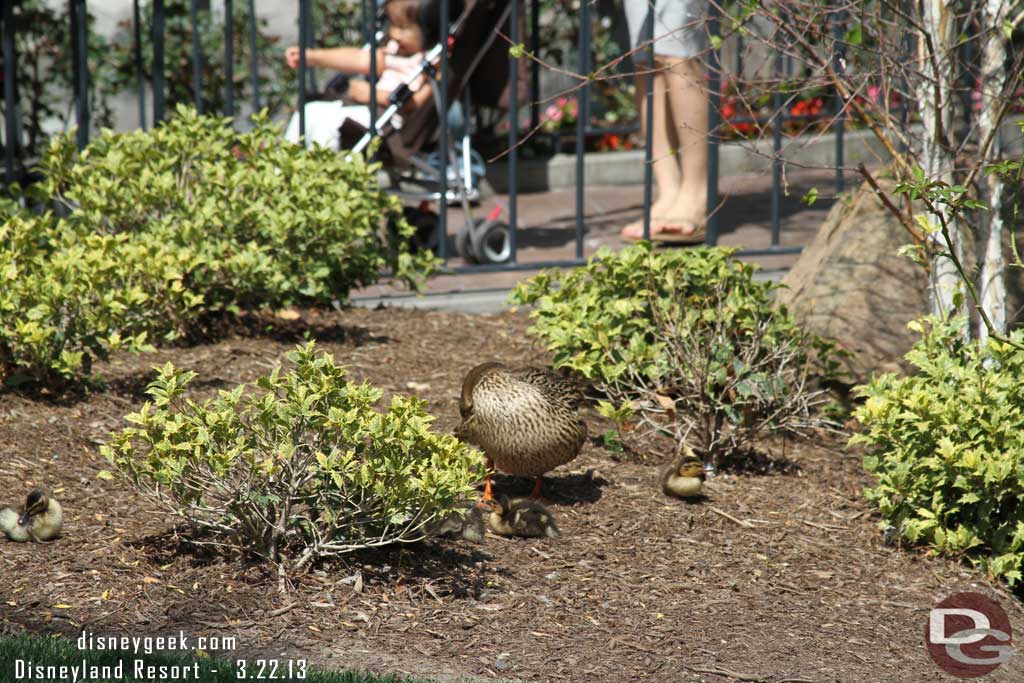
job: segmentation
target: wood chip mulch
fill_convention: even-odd
[[[120,353],[102,367],[103,387],[69,396],[0,393],[0,495],[10,504],[35,483],[53,487],[66,510],[65,537],[46,546],[0,542],[0,632],[153,635],[171,633],[237,638],[237,647],[221,656],[306,657],[314,666],[376,670],[446,679],[486,678],[617,683],[623,681],[903,682],[952,680],[935,668],[922,643],[929,609],[949,594],[969,589],[990,595],[1008,611],[1016,634],[1024,634],[1024,607],[1002,587],[964,564],[886,545],[860,492],[870,481],[844,439],[823,435],[808,442],[767,441],[757,466],[725,472],[709,483],[707,497],[690,503],[667,498],[657,489],[658,466],[669,456],[666,441],[649,441],[627,456],[610,452],[594,438],[577,460],[549,475],[545,491],[563,534],[559,540],[487,538],[483,544],[441,541],[353,555],[293,577],[290,591],[281,594],[274,569],[190,550],[174,535],[175,523],[119,480],[103,481],[95,475],[106,466],[97,448],[142,403],[155,366],[169,361],[200,373],[193,390],[200,397],[267,373],[307,332],[360,379],[367,378],[390,393],[415,393],[427,400],[438,429],[449,430],[457,424],[457,397],[464,371],[484,359],[498,359],[515,364],[546,364],[547,358],[524,332],[528,322],[523,314],[471,315],[420,310],[311,311],[253,323],[207,343],[135,356]],[[985,680],[1024,681],[1024,658],[1017,656]],[[497,490],[526,494],[531,482],[498,477]],[[591,435],[600,435],[610,426],[590,414]]]

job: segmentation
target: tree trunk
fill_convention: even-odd
[[[980,24],[990,29],[983,33],[980,111],[978,117],[978,138],[981,145],[992,136],[993,141],[989,158],[996,160],[1002,156],[1002,144],[999,136],[1001,97],[1006,81],[1007,38],[1001,27],[1007,16],[1009,4],[999,0],[986,0],[983,7]],[[1003,180],[998,174],[989,174],[979,182],[981,190],[981,201],[989,206],[985,214],[985,241],[978,287],[981,304],[991,323],[995,334],[1005,333],[1007,323],[1005,271],[1006,267],[1003,248],[1004,225],[1002,211]],[[979,327],[979,339],[983,341],[989,337],[989,331],[985,325]]]
[[[917,85],[922,123],[925,130],[921,153],[922,169],[927,179],[954,184],[953,170],[954,164],[953,147],[950,140],[956,103],[954,93],[956,30],[952,0],[921,0],[923,33],[917,35],[919,65],[924,76]],[[934,314],[942,316],[965,313],[964,306],[955,306],[954,295],[962,286],[959,275],[952,261],[946,256],[947,248],[941,234],[936,233],[933,247],[936,253],[932,260],[931,309]],[[963,263],[964,225],[960,220],[949,220],[950,240],[957,256]]]

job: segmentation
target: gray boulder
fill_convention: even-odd
[[[897,253],[902,246],[912,241],[904,227],[886,208],[866,184],[837,200],[815,239],[782,281],[786,288],[779,290],[778,299],[788,306],[805,329],[836,340],[851,355],[844,362],[845,368],[857,384],[866,381],[872,373],[907,369],[903,356],[918,337],[905,326],[908,322],[928,312],[928,280],[923,268]]]

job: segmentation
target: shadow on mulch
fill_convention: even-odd
[[[458,598],[478,599],[486,586],[486,580],[480,577],[479,567],[493,558],[481,545],[458,543],[442,539],[432,539],[410,544],[368,549],[317,561],[310,567],[314,572],[351,577],[353,584],[358,573],[366,586],[394,586],[403,582],[428,580],[437,583],[439,593]],[[254,557],[239,557],[238,551],[217,546],[213,535],[202,530],[187,530],[193,538],[186,537],[184,528],[180,526],[172,530],[125,541],[125,545],[142,552],[149,562],[158,566],[171,565],[184,557],[193,569],[223,563],[229,565],[240,562],[242,568],[260,570],[268,582],[277,582],[277,566]],[[290,580],[301,585],[307,576],[304,571],[292,574]]]
[[[330,574],[336,573],[354,577],[358,572],[366,586],[389,587],[411,582],[421,585],[424,581],[436,583],[438,595],[447,595],[459,599],[479,599],[487,586],[488,575],[492,578],[496,575],[508,576],[508,572],[503,570],[483,572],[481,568],[492,560],[493,556],[484,550],[485,546],[440,539],[433,539],[408,545],[368,549],[318,563],[317,568],[325,570]]]
[[[143,401],[151,399],[146,391],[149,386],[157,377],[157,371],[152,368],[144,370],[140,368],[137,372],[127,376],[106,380],[103,384],[103,390],[118,396],[138,401]],[[201,375],[193,379],[189,384],[190,390],[217,389],[224,389],[233,388],[234,384],[221,377]]]
[[[729,454],[723,457],[719,464],[719,470],[735,474],[764,475],[794,475],[801,471],[801,466],[796,462],[784,456],[775,456],[753,449]]]
[[[238,316],[222,313],[208,315],[193,324],[184,337],[169,345],[170,348],[196,347],[215,343],[233,337],[271,340],[284,343],[300,343],[311,341],[360,347],[369,344],[387,344],[395,341],[392,337],[373,333],[366,326],[341,324],[330,318],[334,317],[334,310],[306,309],[294,319],[286,319],[269,312],[245,312]],[[0,394],[13,393],[36,402],[65,407],[88,401],[93,394],[107,392],[126,398],[144,400],[148,398],[145,391],[157,375],[150,362],[144,355],[137,357],[137,365],[129,375],[110,379],[95,377],[64,385],[29,382],[6,387],[0,382]],[[193,389],[217,389],[233,386],[234,382],[219,377],[195,378],[190,385]]]
[[[191,567],[200,567],[236,559],[235,555],[218,549],[214,546],[203,543],[203,539],[213,540],[212,534],[204,534],[200,531],[186,530],[182,525],[170,530],[132,540],[124,540],[125,545],[141,551],[149,560],[158,565],[172,564],[178,558],[189,558]],[[190,534],[195,540],[189,539]]]
[[[235,315],[221,313],[205,316],[193,325],[182,342],[189,346],[213,343],[234,336],[298,343],[309,340],[320,342],[362,346],[368,343],[391,343],[394,339],[385,335],[375,335],[365,326],[341,324],[331,318],[336,318],[334,309],[304,309],[302,313],[294,313],[295,318],[285,318],[270,312],[253,311]]]
[[[544,477],[541,495],[544,500],[553,504],[564,505],[572,505],[578,503],[593,503],[601,499],[602,493],[601,489],[609,485],[609,481],[591,469],[584,473],[572,473],[560,476],[549,474]],[[534,479],[497,474],[491,479],[496,495],[504,494],[513,497],[527,497],[533,492]]]

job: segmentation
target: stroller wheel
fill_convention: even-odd
[[[410,250],[414,252],[429,249],[437,254],[439,241],[439,218],[437,214],[431,211],[427,211],[414,207],[403,207],[404,219],[416,230],[409,242]],[[388,227],[392,234],[397,234],[397,227],[393,222],[389,221]]]
[[[507,263],[511,258],[511,229],[508,223],[484,221],[479,224],[472,234],[472,250],[478,262],[488,264],[500,264]]]
[[[473,250],[472,240],[473,234],[477,228],[485,222],[484,219],[478,219],[472,223],[468,222],[464,224],[455,237],[455,248],[458,255],[469,262],[476,262],[476,256]]]

